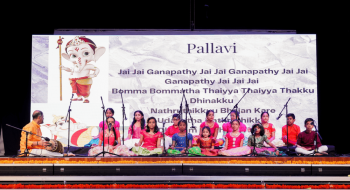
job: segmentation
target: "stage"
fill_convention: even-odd
[[[350,188],[350,157],[104,157],[73,157],[53,158],[21,157],[11,158],[2,157],[0,161],[0,188],[13,189],[29,188],[34,189],[60,189],[64,188],[75,189],[102,189],[106,188],[121,189],[131,188],[136,189],[201,189],[205,188],[216,189],[268,189],[315,188],[322,189],[343,188]]]
[[[342,176],[347,177],[350,173],[350,157],[104,157],[76,157],[50,158],[19,157],[15,158],[0,158],[0,175],[3,176]]]

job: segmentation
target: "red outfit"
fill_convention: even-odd
[[[80,78],[70,78],[69,81],[70,79],[70,84],[72,88],[72,93],[76,93],[78,96],[82,96],[86,97],[90,95],[91,84],[83,85],[84,84],[79,84],[77,81],[77,80],[86,79],[89,77],[82,77]]]
[[[292,126],[288,126],[288,144],[295,145],[297,143],[297,139],[298,135],[300,132],[300,127],[297,125],[293,124]],[[287,144],[287,129],[286,125],[282,127],[282,138],[283,142]]]
[[[218,154],[218,149],[215,149],[211,150],[212,146],[216,145],[215,144],[215,140],[210,138],[206,141],[202,139],[204,138],[198,138],[197,140],[197,144],[201,149],[201,153],[208,156],[217,156]]]
[[[213,127],[211,128],[210,129],[210,138],[213,138],[215,133],[216,128],[219,128],[219,125],[215,122]],[[200,125],[201,131],[204,126],[209,126],[205,123],[207,122],[204,122]]]
[[[265,134],[268,138],[269,139],[273,138],[272,137],[272,133],[275,132],[275,129],[272,123],[269,123],[269,125],[266,129],[264,126]]]
[[[306,131],[299,133],[297,141],[297,144],[303,147],[309,148],[310,146],[313,150],[316,147],[314,143],[316,132],[314,131],[312,131],[309,133]],[[317,136],[317,147],[318,149],[322,145],[318,135]]]
[[[141,134],[143,137],[143,142],[142,147],[148,149],[148,150],[152,150],[156,148],[157,148],[157,143],[158,139],[163,137],[163,136],[161,132],[158,132],[154,134],[153,135],[148,133],[148,132],[145,131],[147,130],[143,130],[142,129]]]
[[[105,130],[104,139],[103,144],[106,145],[108,141],[109,146],[110,145],[114,145],[114,143],[120,135],[119,131],[114,131],[116,132],[116,136],[118,137],[115,138],[114,134],[111,129],[110,135],[109,136],[108,131],[109,130]],[[102,140],[103,138],[103,131],[101,131],[99,135],[99,139]]]
[[[232,126],[231,128],[231,123],[229,122],[225,123],[222,125],[223,132],[224,131],[226,131],[228,133],[233,131]],[[239,132],[245,132],[247,128],[246,125],[240,122]]]
[[[227,150],[238,147],[240,147],[241,142],[244,138],[244,136],[241,132],[237,137],[232,136],[231,133],[232,132],[227,133],[225,137],[229,140],[225,143],[228,143]]]
[[[166,135],[170,137],[172,137],[175,133],[179,133],[180,132],[179,127],[176,127],[176,128],[172,125],[173,126],[169,126],[166,131],[165,134]]]

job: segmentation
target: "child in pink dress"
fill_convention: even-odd
[[[114,115],[114,110],[111,108],[107,108],[105,114],[106,118],[111,117],[115,116]],[[114,127],[115,131],[119,131],[120,125],[121,124],[117,121],[115,121]],[[104,129],[107,129],[108,128],[107,123],[105,120],[104,125]],[[102,120],[99,124],[100,129],[102,129],[103,123],[103,122]]]
[[[245,132],[246,132],[247,128],[246,125],[241,122],[239,120],[239,112],[235,110],[232,110],[230,114],[231,120],[231,121],[236,120],[237,120],[240,122],[239,131],[240,133]],[[223,132],[224,130],[223,136],[227,135],[225,134],[231,132],[232,132],[231,122],[226,122],[228,123],[224,123],[222,126]]]
[[[102,128],[99,134],[99,142],[97,146],[92,146],[90,150],[89,151],[88,155],[91,156],[95,155],[103,151],[103,147],[101,146],[104,146],[104,150],[107,152],[109,152],[113,153],[113,151],[116,147],[117,146],[121,144],[119,131],[116,131],[114,126],[115,124],[115,119],[112,117],[108,117],[106,121],[108,127],[109,126],[111,127],[104,130],[104,138],[103,136],[103,132]],[[110,156],[108,153],[104,155],[106,156]],[[103,154],[99,155],[102,156],[102,155]]]
[[[139,110],[138,110],[134,112],[134,118],[132,123],[129,127],[128,131],[128,135],[124,142],[124,146],[125,144],[130,150],[134,145],[135,143],[139,142],[142,130],[145,130],[145,121],[143,112]]]
[[[156,118],[152,117],[148,118],[147,123],[146,130],[141,131],[141,134],[140,139],[138,143],[135,143],[135,147],[133,147],[132,151],[137,154],[140,155],[160,154],[163,152],[163,148],[161,145],[161,141],[163,136],[161,132],[160,133],[157,124]]]
[[[250,154],[251,150],[250,147],[246,146],[243,146],[244,136],[243,134],[239,132],[240,121],[236,120],[236,119],[231,122],[231,126],[232,132],[227,133],[225,136],[225,147],[220,150],[218,154],[220,155],[231,156],[240,156]]]

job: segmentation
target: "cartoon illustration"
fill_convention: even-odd
[[[60,141],[62,144],[67,145],[68,139],[68,122],[65,122],[65,117],[63,116],[59,116],[53,115],[53,119],[52,124],[49,124],[41,125],[41,128],[43,136]],[[88,127],[83,123],[78,122],[73,118],[71,118],[69,122],[70,122],[70,137],[71,145],[76,146],[81,145],[82,143],[78,143],[78,139],[84,131],[88,130]],[[83,138],[87,138],[83,143],[88,143],[96,134],[95,135],[91,135],[91,130],[93,129],[89,129],[90,132],[88,136]],[[97,130],[97,135],[98,133],[98,129],[96,126]]]
[[[101,70],[89,62],[95,62],[105,53],[106,49],[105,47],[97,47],[95,43],[90,39],[83,36],[77,36],[72,40],[71,40],[66,44],[65,51],[67,53],[62,53],[62,56],[67,60],[73,63],[73,66],[69,68],[69,67],[60,66],[61,69],[71,73],[71,77],[69,77],[71,88],[72,86],[72,92],[74,95],[72,101],[83,101],[83,103],[89,103],[88,96],[89,98],[92,82],[92,78],[97,77],[100,71]],[[84,96],[84,101],[82,100]],[[90,72],[93,71],[93,73]]]

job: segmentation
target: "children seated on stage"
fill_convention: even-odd
[[[180,119],[180,115],[178,114],[174,114],[172,120],[173,121],[173,125],[168,127],[165,133],[166,137],[165,135],[165,149],[167,149],[173,144],[173,140],[172,139],[173,135],[179,132],[180,132],[178,125]]]
[[[202,127],[200,132],[201,136],[201,137],[197,139],[197,143],[196,145],[201,149],[201,153],[202,155],[211,156],[217,156],[218,154],[218,149],[214,149],[215,142],[214,138],[211,138],[211,128],[207,126],[203,126],[205,127]]]
[[[134,146],[134,144],[139,142],[140,140],[140,135],[142,130],[145,130],[145,121],[143,112],[139,110],[138,110],[134,112],[134,116],[132,124],[129,127],[128,131],[128,135],[126,139],[125,140],[124,144],[130,149]]]
[[[313,122],[315,121],[311,118],[307,118],[304,123],[305,123],[306,130],[300,133],[299,134],[297,140],[295,152],[298,154],[310,155],[311,154],[320,155],[327,154],[328,147],[324,145],[322,145],[320,140],[319,137],[316,132],[311,130],[314,128]],[[316,144],[315,142],[316,139]]]
[[[179,132],[174,134],[172,137],[172,146],[167,150],[168,154],[181,154],[185,153],[186,148],[188,145],[188,149],[192,147],[192,141],[193,139],[192,134],[188,133],[187,132],[187,136],[188,144],[186,144],[186,135],[187,121],[185,120],[181,120],[178,122],[178,126]],[[174,116],[173,118],[175,118]]]
[[[240,126],[240,122],[238,120],[234,119],[235,120],[231,121],[231,130],[228,130],[232,132],[230,132],[225,135],[225,147],[221,149],[218,153],[219,155],[230,156],[240,156],[250,154],[251,150],[250,147],[246,146],[243,146],[244,136],[239,130]]]
[[[294,124],[295,120],[295,115],[292,113],[286,115],[287,119],[288,131],[288,145],[296,145],[297,141],[298,134],[300,133],[300,127],[298,125]],[[287,127],[285,124],[282,128],[282,139],[285,144],[287,144]]]
[[[156,118],[152,117],[148,118],[147,123],[146,130],[142,130],[141,133],[139,142],[135,143],[135,147],[132,148],[132,151],[138,155],[147,155],[158,154],[162,154],[163,150],[163,148],[161,145],[161,141],[163,137],[162,133],[160,132],[159,131],[159,127],[158,129]]]
[[[248,137],[248,145],[252,150],[252,152],[257,154],[260,155],[264,155],[268,156],[269,155],[274,156],[279,155],[279,151],[275,145],[271,143],[267,136],[265,135],[265,131],[263,126],[259,124],[254,124],[252,127],[251,131],[252,135]],[[263,146],[265,141],[271,148]]]

